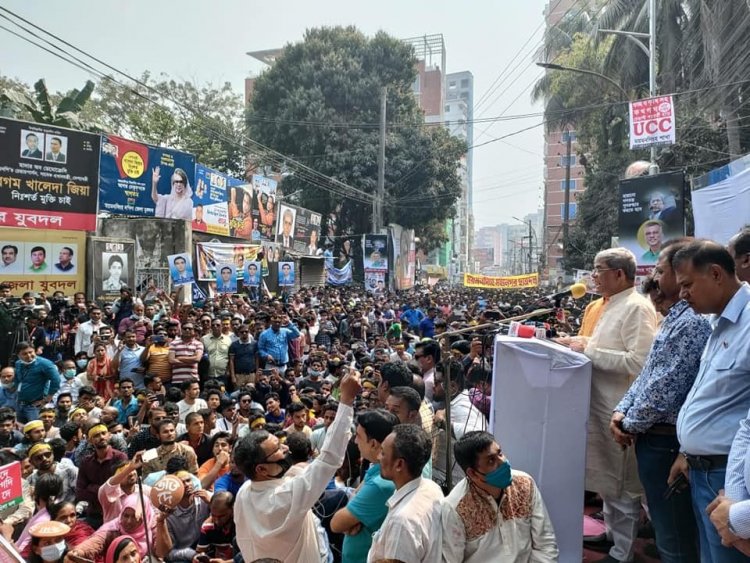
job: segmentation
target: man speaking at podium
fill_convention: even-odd
[[[632,561],[639,520],[641,487],[639,482],[634,451],[630,448],[624,450],[610,438],[609,423],[613,411],[641,370],[652,344],[657,328],[657,316],[652,304],[635,290],[636,257],[625,248],[614,248],[599,252],[595,258],[592,276],[597,290],[603,297],[601,312],[590,336],[581,336],[573,339],[570,344],[571,350],[584,353],[592,362],[591,396],[587,446],[586,489],[599,493],[604,503],[604,520],[607,527],[607,535],[614,543],[605,561]]]

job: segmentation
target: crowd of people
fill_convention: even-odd
[[[199,563],[258,562],[414,562],[557,561],[559,555],[553,527],[533,477],[513,468],[488,426],[493,374],[492,337],[502,326],[496,320],[519,317],[548,303],[541,290],[486,291],[440,286],[397,294],[370,295],[357,288],[303,288],[295,294],[255,301],[236,293],[189,305],[155,290],[139,296],[124,286],[117,301],[102,307],[77,293],[57,315],[45,296],[24,296],[29,339],[17,345],[14,362],[0,370],[0,466],[20,461],[23,475],[22,502],[0,511],[0,532],[27,561],[53,563],[158,561]],[[750,561],[750,493],[744,473],[750,435],[750,389],[746,384],[750,334],[750,231],[744,231],[726,248],[712,242],[681,239],[664,243],[654,273],[640,291],[635,288],[636,258],[626,248],[604,250],[595,257],[592,278],[600,297],[577,302],[566,299],[553,313],[528,320],[558,342],[591,359],[592,377],[586,488],[602,498],[607,561],[632,561],[641,510],[647,508],[662,561]],[[170,503],[150,493],[169,478],[181,481],[181,494]],[[9,288],[0,284],[0,297],[7,298]]]

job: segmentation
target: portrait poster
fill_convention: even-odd
[[[235,268],[235,278],[244,276],[245,264],[251,262],[256,262],[261,247],[257,245],[245,244],[217,243],[198,243],[196,247],[196,271],[197,279],[201,281],[215,281],[220,275],[219,266],[225,264],[232,264]]]
[[[285,261],[283,262],[279,262],[278,267],[278,286],[293,286],[295,283],[295,262]]]
[[[365,271],[365,288],[368,293],[377,294],[381,294],[385,292],[386,288],[385,284],[386,280],[386,272],[370,270],[371,271]]]
[[[197,164],[195,168],[195,176],[196,184],[193,196],[193,212],[191,226],[193,231],[204,232],[211,234],[230,235],[230,217],[234,211],[234,218],[241,220],[241,213],[231,207],[235,202],[227,203],[233,187],[242,184],[241,181],[228,175],[201,165]],[[248,223],[251,222],[248,209]]]
[[[634,252],[638,266],[651,266],[656,263],[661,245],[667,240],[685,235],[684,208],[684,173],[680,171],[648,176],[640,176],[620,181],[619,238],[619,245]]]
[[[135,240],[95,237],[91,237],[90,242],[89,281],[93,300],[104,300],[111,301],[120,297],[120,290],[123,286],[132,288],[135,279]]]
[[[258,261],[248,261],[246,265],[243,278],[243,285],[251,287],[256,287],[260,285],[262,269],[262,264]]]
[[[296,253],[313,256],[322,254],[321,241],[321,227],[322,215],[313,211],[288,204],[280,204],[276,241],[282,248],[290,250]]]
[[[216,291],[221,294],[232,293],[237,293],[237,269],[235,263],[224,263],[217,266],[219,274],[216,280]]]
[[[100,143],[102,138],[98,135],[39,123],[30,123],[0,117],[0,201],[0,226],[11,227],[22,227],[41,230],[65,230],[96,231],[96,226]]]
[[[382,272],[387,272],[388,268],[388,239],[387,235],[373,234],[364,235],[363,259],[365,272],[375,271]]]
[[[168,260],[170,272],[170,276],[174,285],[177,286],[191,284],[195,281],[192,265],[192,261],[189,253],[178,253],[180,254],[168,255]]]
[[[0,228],[0,282],[10,284],[12,296],[20,296],[27,291],[50,295],[55,291],[63,291],[67,297],[78,291],[84,291],[85,274],[83,266],[86,252],[86,237],[83,231],[52,231],[11,228]]]
[[[252,217],[258,219],[257,226],[261,241],[273,241],[275,238],[278,209],[278,201],[277,184],[276,180],[260,175],[253,175],[251,185],[242,185],[242,189],[246,192],[250,191],[250,196],[252,203]],[[251,240],[258,241],[251,235]]]
[[[415,285],[416,262],[416,247],[414,237],[414,230],[410,229],[405,229],[398,225],[390,225],[389,230],[390,230],[394,261],[393,268],[395,289],[400,290],[410,289]]]
[[[172,149],[153,146],[111,135],[103,135],[101,147],[99,197],[99,210],[110,214],[177,219],[193,222],[193,195],[195,187],[195,159],[193,155]]]

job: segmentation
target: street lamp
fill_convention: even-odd
[[[528,264],[529,274],[533,273],[533,261],[534,239],[536,239],[536,233],[531,221],[523,220],[514,216],[512,216],[513,219],[529,227],[529,232],[528,237],[522,237],[529,239],[529,243]]]
[[[536,65],[549,70],[554,70],[565,71],[595,76],[608,82],[616,87],[621,92],[625,99],[629,99],[628,93],[624,90],[620,84],[613,79],[603,74],[590,70],[563,66],[555,63],[543,62],[537,62]]]

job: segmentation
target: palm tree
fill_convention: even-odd
[[[88,80],[82,90],[75,89],[67,93],[55,107],[43,78],[34,83],[34,96],[18,90],[7,89],[0,94],[0,101],[4,107],[15,110],[15,117],[24,117],[25,113],[35,122],[82,130],[100,130],[97,126],[82,119],[79,115],[90,98],[95,86],[92,81]]]

